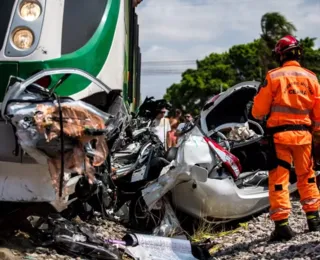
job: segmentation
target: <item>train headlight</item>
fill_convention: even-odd
[[[20,28],[20,29],[15,30],[12,36],[12,41],[15,46],[19,49],[25,50],[30,48],[32,45],[34,41],[34,37],[32,32],[28,29],[24,28]]]
[[[37,1],[27,0],[28,1],[23,1],[21,5],[20,6],[20,15],[24,20],[29,21],[33,21],[37,19],[40,16],[41,12],[41,8]]]

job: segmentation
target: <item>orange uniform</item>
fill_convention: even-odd
[[[320,88],[318,80],[314,73],[306,69],[301,67],[297,61],[289,61],[284,63],[282,67],[269,71],[264,82],[254,100],[254,104],[252,110],[252,114],[255,118],[260,119],[268,115],[267,128],[271,129],[279,129],[273,134],[274,139],[276,155],[279,161],[278,166],[269,172],[270,217],[275,221],[287,219],[290,213],[291,207],[288,188],[289,182],[289,169],[293,160],[297,177],[297,187],[299,191],[301,199],[301,203],[305,212],[313,212],[318,210],[320,198],[313,169],[313,163],[311,151],[312,133],[306,129],[309,127],[314,131],[320,131]]]

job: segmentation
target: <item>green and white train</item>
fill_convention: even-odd
[[[140,63],[141,57],[139,45],[139,29],[135,7],[138,0],[0,0],[0,105],[6,104],[5,94],[9,93],[7,86],[11,76],[26,79],[42,70],[47,69],[77,68],[94,76],[94,81],[73,73],[56,91],[58,95],[71,97],[75,100],[85,100],[101,96],[101,88],[92,82],[101,82],[113,90],[122,90],[124,99],[132,111],[140,104]],[[21,150],[17,142],[14,130],[3,115],[0,119],[0,134],[1,138],[0,155],[0,202],[50,202],[59,212],[67,207],[71,195],[80,176],[70,178],[65,185],[66,195],[62,199],[55,193],[46,160],[40,163],[27,153]],[[40,79],[36,83],[46,88],[53,87],[61,76],[54,73]]]
[[[139,45],[139,27],[135,8],[137,0],[1,0],[0,5],[0,102],[3,98],[10,75],[27,78],[43,69],[54,68],[79,68],[98,78],[110,88],[123,90],[123,97],[133,111],[140,103],[140,73],[141,55]],[[101,90],[81,77],[72,75],[57,92],[59,95],[70,96],[75,99],[87,98]],[[56,79],[48,77],[37,83],[47,88]]]

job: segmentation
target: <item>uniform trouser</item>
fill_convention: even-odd
[[[295,170],[297,177],[297,186],[300,196],[300,201],[305,212],[317,211],[319,207],[320,197],[318,188],[316,182],[315,174],[313,170],[313,161],[311,155],[311,145],[293,145],[275,144],[275,148],[276,154],[279,159],[288,163],[291,165],[293,159]],[[286,219],[288,218],[291,210],[291,206],[288,187],[289,183],[289,170],[278,164],[277,168],[269,172],[269,187],[270,211],[270,218],[275,221]]]

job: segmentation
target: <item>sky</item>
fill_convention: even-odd
[[[140,44],[142,55],[142,76],[141,80],[142,98],[146,96],[153,96],[161,99],[169,86],[180,81],[181,77],[181,72],[188,68],[195,68],[195,60],[203,58],[213,52],[220,53],[228,50],[232,45],[248,43],[260,37],[260,22],[262,15],[268,12],[279,12],[297,27],[296,37],[318,37],[316,44],[320,48],[320,0],[270,0],[266,1],[258,0],[144,0],[137,8],[138,17],[140,26]],[[154,74],[149,70],[174,70],[176,74]]]

